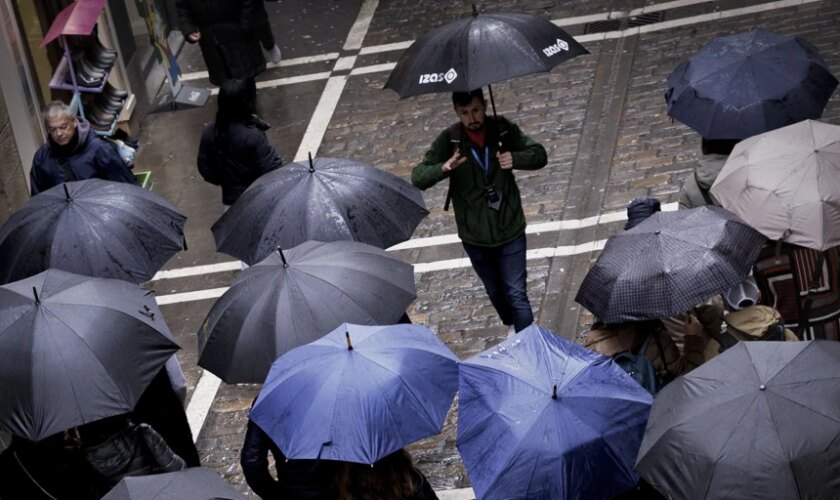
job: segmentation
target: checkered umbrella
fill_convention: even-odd
[[[685,312],[714,295],[725,291],[743,281],[749,272],[765,239],[760,233],[726,210],[711,205],[693,209],[674,212],[658,212],[637,226],[610,238],[600,256],[583,281],[575,300],[607,324],[662,318]]]

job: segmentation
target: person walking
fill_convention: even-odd
[[[97,138],[87,121],[78,118],[68,105],[61,101],[52,101],[44,108],[43,115],[48,135],[47,142],[38,149],[34,156],[30,176],[31,195],[35,195],[57,185],[66,182],[95,178],[138,185],[139,183],[113,146]]]
[[[254,13],[254,28],[263,50],[270,61],[275,64],[280,64],[282,57],[282,53],[276,41],[263,0],[258,0]]]
[[[409,454],[405,449],[400,449],[371,465],[347,462],[343,463],[338,473],[337,480],[338,500],[377,500],[381,499],[404,500],[436,500],[437,496],[425,476],[415,467]]]
[[[451,196],[459,237],[502,322],[510,328],[509,333],[522,330],[534,322],[526,288],[526,222],[513,169],[536,170],[546,166],[547,155],[544,147],[527,136],[513,123],[502,117],[487,117],[483,91],[479,89],[468,93],[460,92],[453,93],[452,102],[459,121],[440,133],[420,163],[413,169],[411,183],[423,191],[445,179],[449,180],[448,203]]]
[[[187,42],[199,44],[209,75],[209,80],[213,85],[220,86],[228,79],[237,79],[249,81],[253,86],[253,79],[266,69],[266,62],[261,49],[259,40],[255,33],[255,21],[261,17],[257,11],[264,8],[262,4],[263,0],[176,0],[175,4],[180,28]]]
[[[269,141],[265,133],[267,126],[256,116],[250,86],[244,80],[228,80],[222,84],[218,99],[218,108],[215,121],[205,126],[201,138],[197,161],[199,172],[206,181],[222,187],[222,202],[226,207],[232,205],[247,188],[253,182],[263,174],[282,166],[282,158]]]

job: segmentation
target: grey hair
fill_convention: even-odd
[[[42,113],[45,122],[50,119],[58,118],[62,113],[71,118],[75,118],[75,110],[62,101],[58,100],[54,100],[47,104]]]

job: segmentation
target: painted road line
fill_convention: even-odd
[[[327,72],[323,72],[276,79],[256,82],[257,89],[275,88],[280,86],[328,79],[332,73],[328,71]],[[219,91],[218,86],[210,90],[210,95],[217,95]]]
[[[335,52],[312,56],[308,56],[282,60],[279,64],[271,63],[267,63],[266,69],[272,69],[291,66],[309,64],[320,62],[326,62],[338,59],[340,54],[336,52]],[[209,78],[209,73],[206,71],[199,71],[183,74],[180,79],[182,81],[188,81]]]
[[[526,260],[532,260],[585,254],[603,249],[607,240],[603,239],[575,245],[542,248],[528,250],[526,254]],[[210,289],[164,295],[155,297],[159,306],[219,298],[230,288],[228,286]],[[459,269],[472,267],[468,257],[413,264],[414,274],[422,274],[446,270]]]
[[[395,61],[389,63],[385,63],[361,67],[355,68],[350,72],[351,76],[381,72],[388,71],[392,70],[396,65]]]
[[[627,220],[626,211],[622,210],[582,219],[575,219],[529,224],[526,229],[526,234],[538,234],[568,230],[574,230],[589,227],[596,225],[617,222]],[[154,275],[151,281],[197,276],[222,272],[237,271],[241,269],[241,261],[229,261],[226,262],[160,271]],[[388,251],[406,250],[460,243],[460,238],[455,234],[448,234],[438,236],[415,238],[388,248]],[[662,205],[662,211],[676,211],[678,207],[676,201]]]
[[[188,421],[194,441],[197,440],[207,415],[211,407],[220,386],[221,380],[210,372],[203,370],[186,410]]]
[[[325,88],[313,113],[293,161],[298,162],[306,161],[309,155],[316,156],[345,86],[347,81],[347,76],[333,76],[328,79]]]
[[[375,12],[378,6],[379,0],[365,0],[349,33],[342,48],[346,51],[360,50],[365,37],[368,31]]]
[[[476,496],[472,488],[460,488],[462,489],[434,490],[439,500],[475,500]]]

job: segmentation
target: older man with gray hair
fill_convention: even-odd
[[[97,138],[87,122],[78,118],[68,105],[60,101],[51,101],[44,110],[43,115],[49,139],[35,154],[30,174],[31,186],[32,196],[64,182],[96,178],[124,183],[139,184],[114,147]]]

